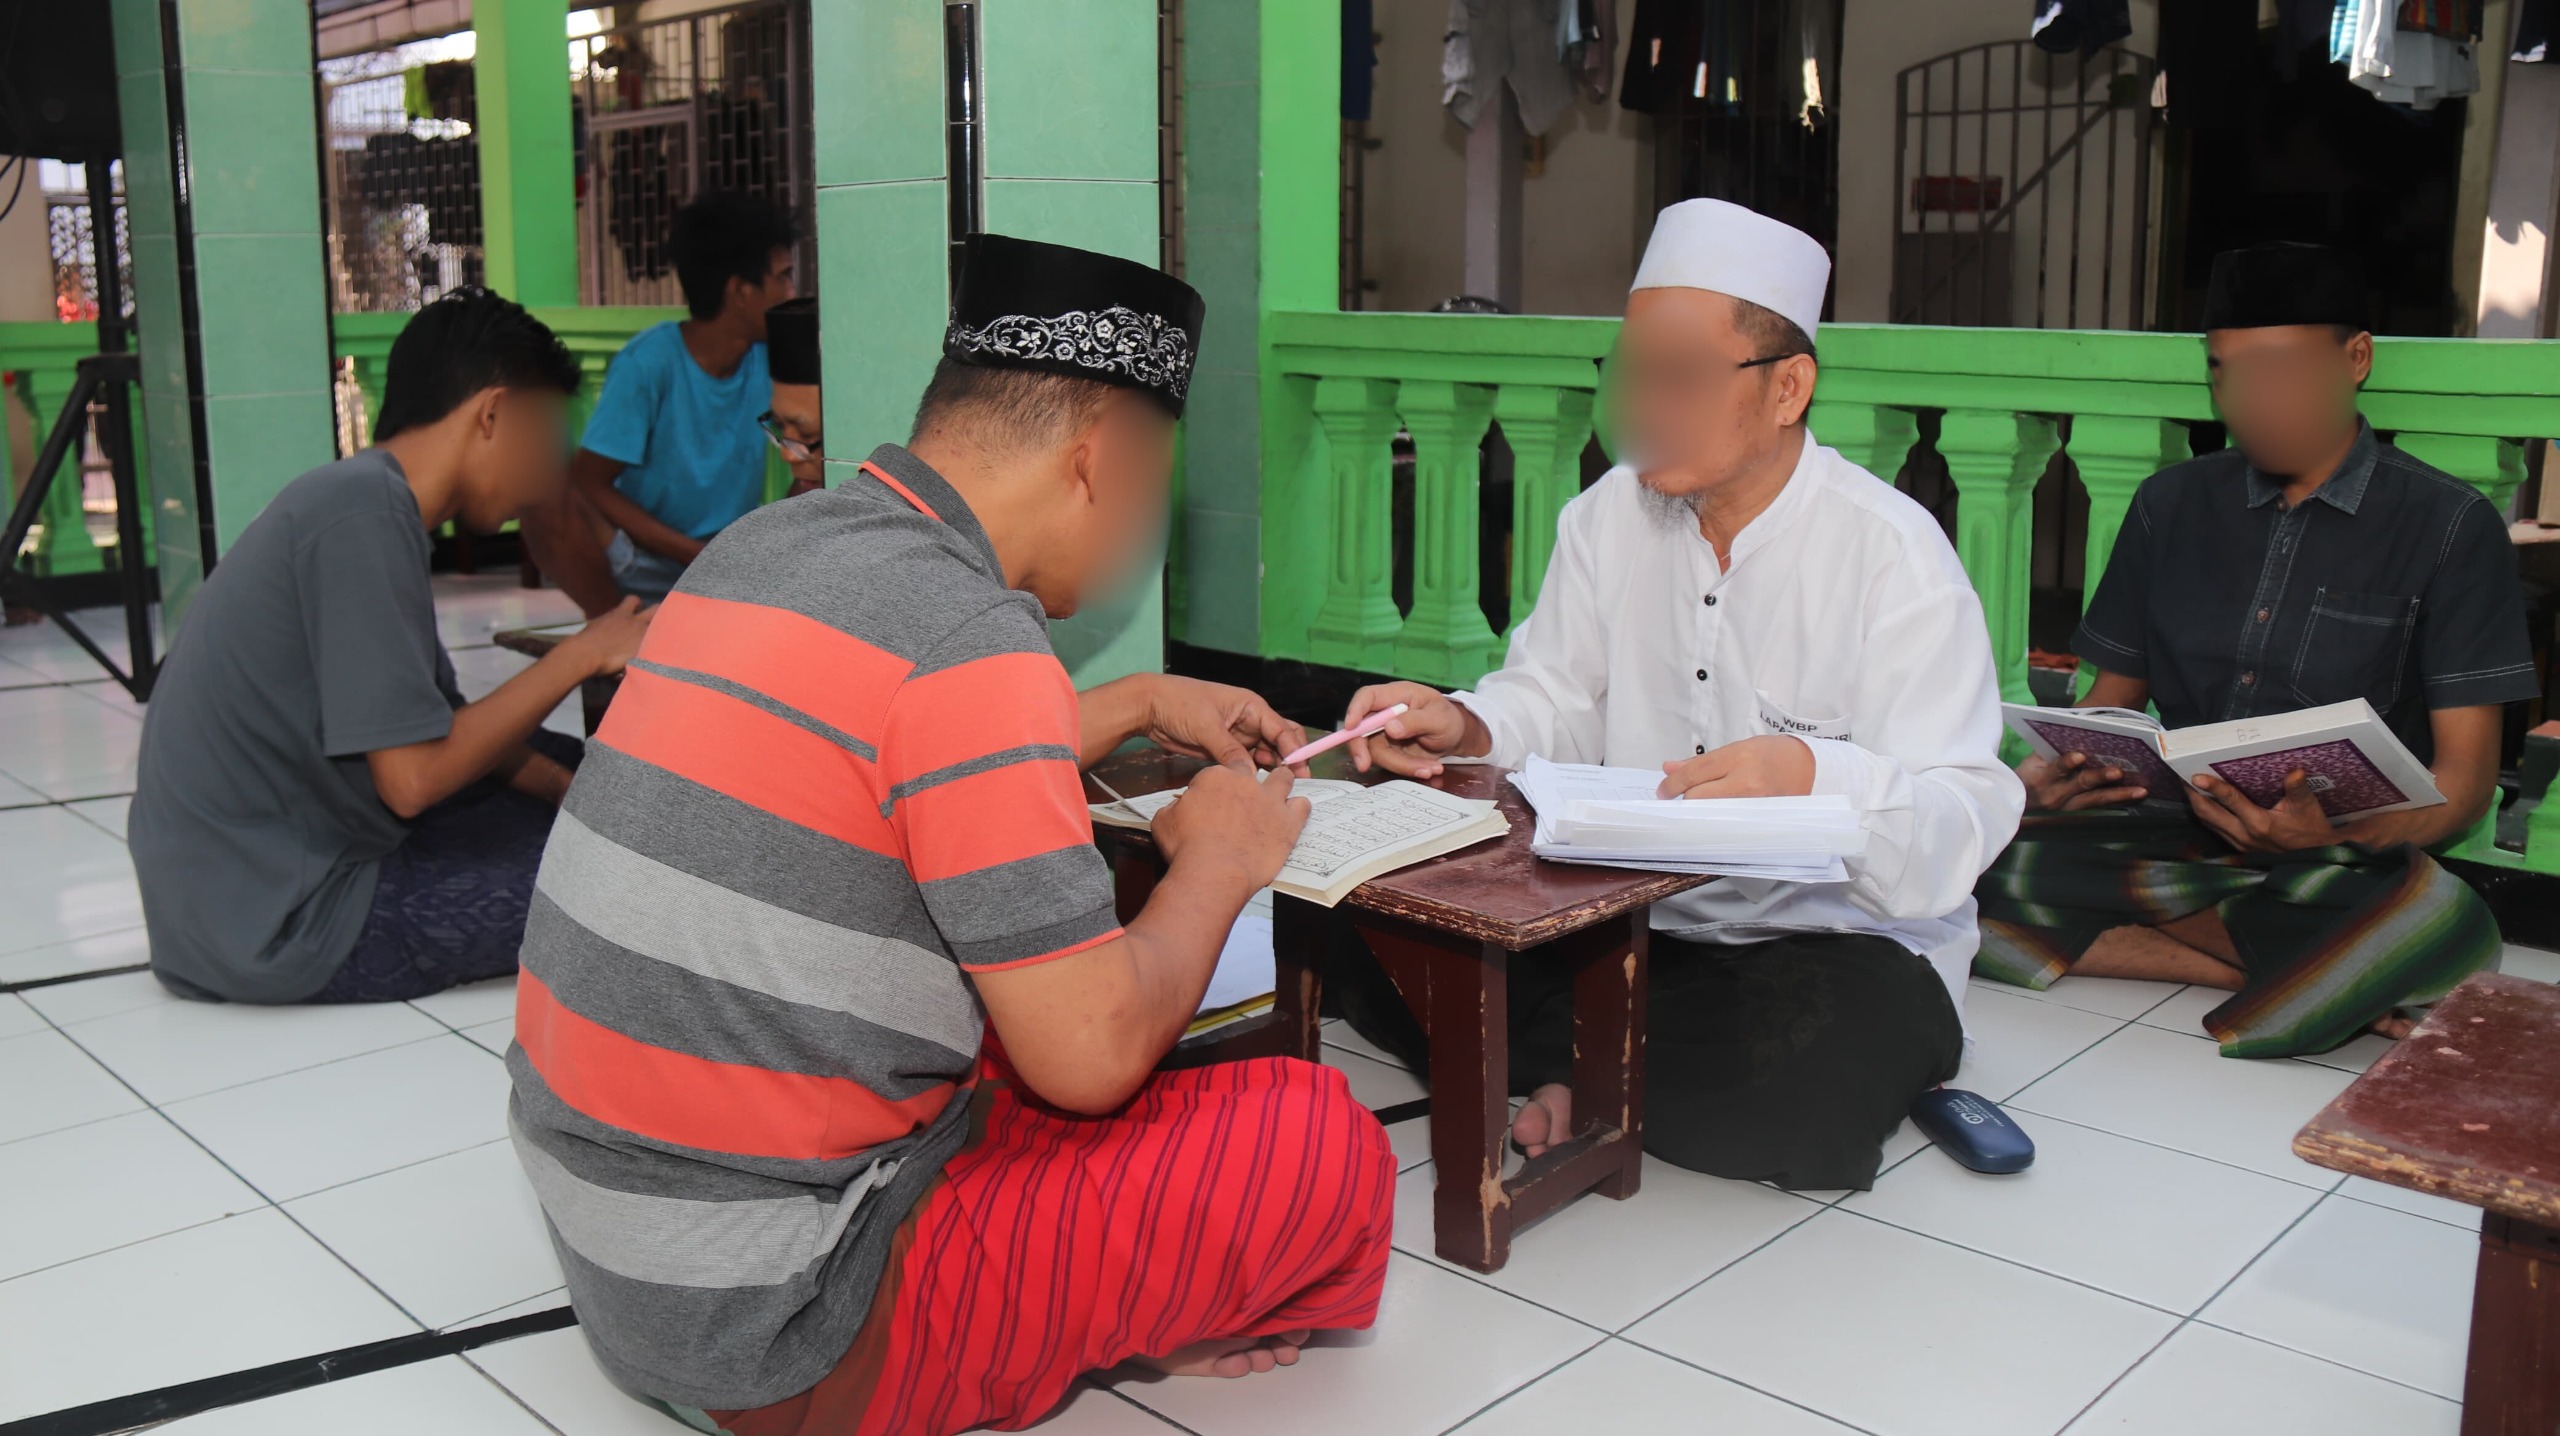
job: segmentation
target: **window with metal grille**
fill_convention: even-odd
[[[332,305],[337,312],[411,311],[452,289],[481,282],[483,259],[472,35],[466,32],[320,61],[324,111],[324,185]]]
[[[814,292],[806,41],[808,12],[804,0],[755,0],[747,4],[590,30],[571,39],[573,125],[578,157],[578,221],[581,297],[589,305],[674,305],[682,302],[667,243],[672,211],[700,192],[730,190],[763,195],[792,210],[803,236],[798,265],[802,292]]]
[[[97,314],[97,290],[91,210],[85,166],[38,159],[36,180],[46,210],[49,250],[52,265],[57,316],[66,323],[94,320]],[[133,315],[133,295],[126,208],[118,202],[115,212],[115,245],[125,317]],[[119,197],[124,186],[121,160],[111,162],[111,181]]]

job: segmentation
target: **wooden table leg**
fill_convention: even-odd
[[[1592,1188],[1614,1199],[1633,1197],[1639,1188],[1642,1168],[1642,1102],[1649,950],[1648,910],[1640,909],[1621,918],[1598,925],[1566,941],[1576,963],[1574,1021],[1573,1104],[1577,1136],[1593,1135],[1616,1144],[1619,1169]]]
[[[1310,1061],[1319,1060],[1321,1024],[1321,950],[1328,937],[1324,910],[1295,897],[1274,893],[1275,1012],[1280,1053]]]
[[[2463,1436],[2549,1436],[2560,1427],[2560,1229],[2484,1212],[2461,1428]]]
[[[1513,1228],[1512,1198],[1501,1177],[1509,1124],[1507,969],[1511,954],[1496,945],[1474,943],[1399,922],[1362,916],[1354,920],[1403,996],[1424,1023],[1431,1044],[1431,1135],[1435,1174],[1435,1250],[1443,1259],[1482,1273],[1500,1269],[1507,1260]]]

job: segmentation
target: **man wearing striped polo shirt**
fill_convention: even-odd
[[[1037,1420],[1086,1372],[1134,1359],[1179,1372],[1238,1376],[1291,1363],[1311,1329],[1366,1326],[1374,1317],[1387,1258],[1394,1166],[1382,1131],[1331,1069],[1280,1058],[1156,1074],[1198,1004],[1233,918],[1277,870],[1305,817],[1286,772],[1253,776],[1304,736],[1248,692],[1148,674],[1075,694],[1043,626],[1124,567],[1159,522],[1203,310],[1198,294],[1162,273],[1108,256],[993,236],[971,236],[944,350],[907,447],[883,445],[838,487],[747,516],[709,545],[665,603],[562,808],[536,886],[519,988],[512,1130],[597,1361],[617,1383],[699,1429],[741,1436],[951,1432]],[[1136,735],[1219,760],[1154,825],[1170,869],[1141,914],[1121,926],[1077,772]]]

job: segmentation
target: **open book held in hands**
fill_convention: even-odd
[[[1656,771],[1549,762],[1533,755],[1510,779],[1538,812],[1532,851],[1543,859],[1679,873],[1699,873],[1792,882],[1846,882],[1845,858],[1863,853],[1866,835],[1847,799],[1837,796],[1689,799],[1660,799],[1657,794],[1662,775]]]
[[[1492,801],[1462,798],[1405,779],[1366,785],[1341,780],[1300,779],[1292,792],[1311,801],[1310,817],[1288,859],[1271,889],[1330,908],[1368,880],[1509,832],[1509,824]],[[1178,788],[1089,806],[1096,824],[1148,830],[1156,814],[1182,796]]]
[[[2009,727],[2048,761],[2074,751],[2123,770],[2155,799],[2180,796],[2198,774],[2212,773],[2264,808],[2281,803],[2286,777],[2300,770],[2333,823],[2373,814],[2437,805],[2446,801],[2427,771],[2363,698],[2283,714],[2168,730],[2146,714],[2110,707],[2069,709],[2003,704]]]

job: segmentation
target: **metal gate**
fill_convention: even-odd
[[[728,189],[763,195],[790,209],[801,221],[800,285],[805,293],[815,287],[811,245],[805,3],[759,0],[730,8],[609,28],[572,41],[572,83],[579,155],[578,222],[582,302],[592,305],[653,305],[682,303],[667,244],[671,212],[698,193]]]
[[[2111,46],[2091,56],[2050,54],[2021,39],[1961,49],[1903,70],[1897,81],[1892,317],[1895,323],[2115,329],[2147,329],[2156,187],[2153,59]]]
[[[483,263],[475,78],[465,33],[321,61],[325,211],[332,308],[339,313],[411,311],[453,289],[482,281]]]

